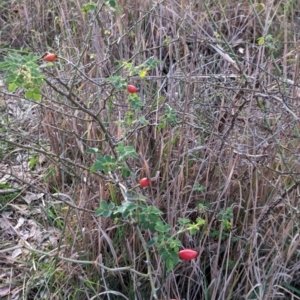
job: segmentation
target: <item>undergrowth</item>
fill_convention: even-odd
[[[1,272],[0,295],[9,299],[228,299],[300,299],[299,229],[299,85],[299,8],[296,1],[189,1],[183,0],[139,1],[109,0],[90,2],[84,0],[60,1],[3,1],[0,12],[1,22],[0,68],[5,87],[0,87],[0,101],[5,103],[5,109],[0,111],[0,146],[0,159],[0,201],[2,238],[0,254]],[[182,249],[198,251],[197,257],[190,260],[179,259],[178,252]],[[48,52],[58,54],[55,61],[46,63],[43,59]],[[127,85],[134,85],[138,90],[128,89]],[[9,190],[2,193],[2,186]]]

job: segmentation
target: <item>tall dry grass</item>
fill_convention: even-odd
[[[299,299],[299,191],[299,88],[297,84],[299,73],[299,8],[296,1],[170,1],[117,1],[117,8],[113,9],[98,0],[96,12],[84,14],[81,9],[87,0],[4,1],[1,8],[1,52],[4,56],[9,48],[27,48],[40,55],[50,50],[57,52],[61,59],[48,71],[43,99],[32,108],[25,110],[21,92],[14,96],[2,90],[0,96],[8,102],[22,106],[22,118],[18,118],[7,110],[2,122],[0,139],[5,145],[3,152],[3,175],[10,174],[23,188],[23,193],[43,193],[43,201],[30,207],[34,212],[26,212],[27,222],[34,221],[45,239],[30,242],[35,250],[10,263],[4,258],[12,252],[0,252],[3,272],[2,286],[12,283],[14,299],[153,299],[149,282],[135,273],[113,272],[113,268],[131,267],[142,273],[146,271],[144,251],[134,226],[95,217],[94,212],[101,199],[121,203],[122,196],[117,186],[103,174],[92,174],[89,170],[96,158],[85,151],[89,148],[99,148],[103,154],[114,154],[117,141],[133,145],[141,159],[128,162],[138,178],[120,179],[125,186],[135,186],[141,176],[153,177],[159,171],[160,177],[149,189],[141,191],[152,205],[162,210],[166,221],[176,230],[177,218],[188,218],[193,221],[199,216],[206,220],[206,225],[195,237],[186,233],[179,237],[185,247],[197,249],[200,254],[195,261],[180,264],[168,275],[158,253],[152,252],[153,281],[160,299]],[[134,118],[145,117],[149,122],[145,125],[138,123],[129,130],[120,125],[127,113],[126,94],[115,90],[106,78],[118,74],[126,75],[122,62],[129,62],[136,66],[153,56],[162,62],[143,79],[136,76],[129,79],[138,86],[145,106]],[[27,161],[35,154],[37,161],[33,169],[25,168],[24,172],[14,171],[20,151]],[[16,224],[23,212],[17,209],[22,203],[20,196],[4,208],[12,214],[11,223]],[[10,242],[4,242],[4,250],[18,240],[13,233],[7,233]],[[171,121],[164,129],[158,128],[171,110]],[[106,271],[93,265],[96,260],[112,270]],[[224,227],[224,219],[231,223],[230,230]],[[145,239],[151,236],[149,232],[144,232]],[[47,234],[52,238],[49,246]],[[53,241],[54,231],[58,239]]]

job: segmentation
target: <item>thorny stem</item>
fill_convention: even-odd
[[[150,261],[150,256],[146,242],[140,230],[139,226],[137,226],[135,227],[143,247],[145,251],[147,263],[147,269],[148,271],[147,276],[149,279],[152,291],[152,296],[153,294],[154,299],[158,299],[156,292],[156,289],[153,281],[152,274],[151,266]]]

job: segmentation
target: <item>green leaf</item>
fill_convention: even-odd
[[[87,13],[91,11],[94,11],[96,9],[97,5],[95,2],[91,2],[87,3],[83,5],[81,10],[82,10],[83,13]]]
[[[165,239],[165,235],[159,235],[155,238],[157,238],[157,243],[161,244],[162,243],[163,243]],[[161,254],[161,251],[160,252]]]
[[[28,99],[32,99],[33,97],[33,91],[31,90],[27,90],[25,93],[25,98]]]
[[[112,212],[108,210],[103,212],[103,217],[107,218],[111,216]]]
[[[170,257],[172,258],[172,260],[175,267],[176,265],[179,261],[178,250],[174,250],[176,251],[171,251],[170,253]]]
[[[110,217],[113,212],[113,210],[115,207],[114,203],[112,203],[108,204],[106,201],[102,200],[100,203],[100,207],[95,211],[95,215],[98,216],[104,216],[106,218]]]
[[[126,209],[129,211],[132,211],[138,208],[140,206],[132,202],[128,202],[128,205]]]
[[[227,220],[223,220],[222,223],[224,227],[225,230],[230,230],[232,226],[232,225],[230,221],[226,219]]]
[[[128,178],[131,174],[131,172],[129,168],[123,167],[121,169],[122,176],[125,178]]]
[[[99,149],[97,148],[89,148],[88,150],[87,148],[87,153],[92,154],[98,153],[99,151]]]
[[[147,206],[146,209],[147,213],[150,214],[160,215],[163,214],[162,211],[157,208],[153,206]]]
[[[206,189],[206,187],[201,185],[197,183],[194,187],[194,191],[199,191],[199,192],[207,190]]]
[[[2,62],[0,64],[0,69],[5,69],[3,70],[7,69],[10,65],[10,63],[6,61]]]
[[[189,230],[190,235],[195,235],[198,231],[198,227],[190,227]]]
[[[161,61],[154,58],[155,57],[150,57],[148,60],[143,63],[143,65],[150,69],[152,69],[156,68],[159,63],[161,63]]]
[[[113,210],[115,208],[115,204],[114,203],[110,203],[108,206],[109,211],[110,210]]]
[[[33,93],[32,99],[36,101],[40,101],[42,99],[42,95],[41,94]]]
[[[108,203],[106,201],[102,200],[100,203],[100,207],[95,211],[95,215],[98,216],[103,215],[103,213],[107,210],[108,206]]]
[[[137,121],[142,125],[148,125],[149,123],[149,121],[144,117],[146,116],[141,116]]]
[[[196,223],[198,226],[202,226],[206,224],[206,221],[203,219],[199,217],[196,219]]]
[[[265,41],[265,38],[263,37],[259,37],[257,40],[259,46],[260,46],[264,45]]]
[[[172,258],[173,257],[168,257],[166,261],[166,267],[168,271],[171,271],[175,266],[175,264]]]
[[[190,220],[186,218],[178,218],[178,223],[183,226],[185,225],[189,225],[190,224]]]
[[[125,210],[122,214],[122,218],[124,219],[126,219],[130,216],[128,215],[131,215],[131,211],[126,210],[126,212]]]
[[[148,215],[148,218],[149,222],[153,223],[153,224],[157,225],[159,224],[164,225],[161,220],[159,216],[157,215],[152,214]]]
[[[127,101],[134,110],[139,111],[144,105],[144,104],[136,93],[132,94],[130,94],[127,99]]]
[[[116,2],[114,0],[110,0],[109,3],[109,5],[113,8],[117,7],[116,6]]]
[[[171,228],[171,226],[167,224],[168,225],[164,225],[161,223],[157,223],[155,226],[156,231],[163,233],[169,232]]]
[[[121,213],[123,219],[127,219],[130,214],[132,214],[133,211],[137,209],[139,205],[138,205],[135,203],[127,201],[124,201],[121,205],[117,207],[114,213],[115,215],[119,213]]]
[[[148,226],[144,228],[146,229],[148,229],[153,233],[157,232],[156,231],[155,226],[157,224],[150,222],[147,223]],[[145,223],[146,225],[146,222]]]
[[[118,76],[112,76],[108,78],[107,81],[112,83],[116,89],[125,89],[127,85],[126,83],[126,79],[124,77]]]
[[[166,105],[165,108],[165,113],[161,120],[164,123],[162,124],[174,126],[178,123],[177,122],[176,111],[168,105]]]
[[[101,156],[97,157],[96,162],[93,164],[92,169],[94,171],[102,171],[106,174],[110,171],[112,171],[116,169],[117,167],[115,159],[108,155],[104,155],[106,156]]]
[[[105,209],[109,208],[108,207],[108,205],[107,201],[102,200],[100,203],[100,208]]]
[[[41,90],[37,87],[34,87],[33,90],[34,93],[37,94],[41,94]],[[42,80],[42,82],[43,82],[43,81]]]
[[[130,191],[127,191],[125,194],[125,200],[128,201],[143,201],[143,202],[147,201],[148,198],[145,196],[141,194],[137,194]]]
[[[149,241],[148,241],[147,246],[149,249],[152,245],[153,247],[157,242],[157,238],[155,237],[153,238]]]
[[[177,254],[179,250],[179,249],[182,245],[181,241],[177,239],[173,239],[170,243],[170,248],[172,248]]]
[[[116,151],[118,152],[119,156],[119,160],[123,160],[129,157],[132,158],[137,158],[139,157],[137,153],[134,148],[135,147],[129,146],[125,146],[122,144],[118,144]]]
[[[147,229],[144,225],[147,221],[147,217],[144,213],[140,213],[138,216],[138,220],[139,222],[143,227],[143,228]]]
[[[14,83],[10,83],[8,87],[9,92],[13,92],[17,89],[17,85]]]
[[[16,78],[15,80],[15,84],[19,87],[21,87],[26,84],[30,84],[29,85],[31,88],[31,84],[29,82],[25,82],[24,77],[24,75],[23,74],[19,74]]]
[[[129,211],[130,212],[134,210],[138,207],[138,205],[132,202],[126,201],[124,201],[121,205],[117,207],[115,212],[122,213],[126,211]]]
[[[163,247],[160,251],[161,257],[163,261],[167,261],[167,260],[170,256],[170,254],[168,250],[164,248]]]
[[[36,62],[40,57],[33,54],[35,53],[31,52],[30,52],[27,57],[27,58],[29,61],[34,63],[35,65],[36,63]]]
[[[29,162],[29,166],[31,170],[37,165],[38,161],[38,159],[36,155],[34,155],[30,157]]]
[[[98,216],[104,215],[103,214],[105,210],[104,210],[100,208],[99,208],[95,211],[95,215]]]
[[[30,82],[23,82],[23,86],[25,89],[31,90],[31,92],[33,92],[32,87],[32,83]],[[22,84],[20,83],[16,85],[21,86],[22,86]]]

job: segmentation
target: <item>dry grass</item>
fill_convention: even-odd
[[[208,224],[195,237],[186,233],[179,237],[185,247],[196,249],[201,253],[194,262],[181,262],[170,274],[166,274],[161,258],[156,252],[151,252],[151,263],[153,267],[153,281],[160,299],[300,299],[299,226],[299,94],[298,82],[300,14],[296,1],[196,1],[177,0],[153,1],[117,1],[118,7],[114,11],[98,0],[97,14],[84,14],[81,9],[85,0],[42,1],[5,1],[1,8],[1,43],[16,48],[27,48],[41,55],[50,50],[56,51],[61,58],[47,73],[47,85],[42,102],[29,105],[21,99],[21,92],[13,97],[2,89],[0,101],[6,100],[6,111],[1,113],[0,146],[0,173],[12,187],[21,189],[19,196],[4,204],[1,214],[2,242],[0,253],[1,265],[1,291],[11,291],[5,299],[153,299],[149,282],[138,274],[113,269],[130,266],[142,274],[147,271],[143,247],[134,226],[97,217],[93,214],[103,199],[119,204],[123,199],[120,190],[106,175],[88,172],[96,157],[85,152],[90,148],[99,148],[103,154],[115,154],[117,140],[133,146],[141,158],[128,162],[136,177],[125,178],[114,173],[125,186],[135,186],[141,176],[153,177],[159,171],[160,177],[150,188],[139,192],[147,196],[150,204],[162,210],[166,221],[176,230],[177,218],[204,218]],[[121,62],[131,62],[135,67],[153,56],[162,62],[143,79],[133,75],[129,81],[139,86],[144,108],[133,116],[135,120],[145,116],[147,124],[135,123],[128,127],[120,125],[127,112],[126,93],[118,91],[106,79],[116,74],[127,76]],[[224,212],[231,208],[234,214],[227,214],[232,226],[230,231],[223,226]],[[22,253],[13,255],[20,240],[27,240]],[[168,110],[174,112],[165,128],[161,130],[158,126],[165,121]],[[111,270],[105,271],[92,263],[97,260]],[[42,195],[29,203],[28,195]],[[33,166],[29,164],[31,157],[37,158]],[[152,235],[144,231],[145,240]],[[4,56],[7,48],[0,48]]]

